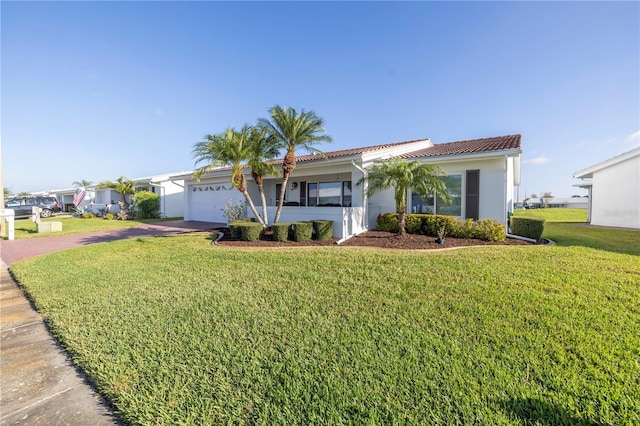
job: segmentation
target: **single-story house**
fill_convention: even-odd
[[[366,179],[361,186],[357,183],[374,161],[392,158],[402,158],[440,166],[446,173],[445,181],[453,201],[448,205],[440,205],[434,195],[425,199],[409,191],[407,212],[444,214],[464,218],[492,218],[506,225],[508,212],[513,212],[514,187],[520,185],[521,134],[498,137],[434,144],[428,139],[424,139],[299,156],[296,168],[288,183],[280,222],[321,219],[334,220],[334,237],[345,238],[376,227],[377,215],[395,211],[393,189],[382,191],[368,198],[366,194]],[[184,182],[184,219],[226,223],[222,209],[228,201],[244,200],[243,195],[231,185],[229,168],[222,167],[202,176],[200,181],[193,179],[192,172],[173,175],[170,178]],[[282,183],[281,177],[266,176],[264,184],[269,223],[274,217]],[[258,189],[247,170],[249,192],[258,211],[262,212]],[[283,160],[274,160],[273,165],[281,166]],[[248,208],[248,217],[253,216]]]
[[[160,196],[160,213],[161,217],[181,217],[183,213],[184,183],[181,179],[170,179],[169,177],[177,173],[166,174],[132,179],[136,192],[145,191],[156,193]],[[103,208],[108,213],[117,213],[119,210],[118,203],[122,198],[121,194],[109,188],[100,188],[95,190],[95,199],[92,209],[96,211]],[[130,202],[129,196],[127,199]]]
[[[67,212],[73,212],[75,207],[73,203],[74,198],[77,188],[72,188],[60,189],[54,190],[50,190],[39,192],[32,193],[35,195],[46,195],[55,196],[60,203],[62,211]],[[87,188],[84,201],[83,200],[84,204],[89,204],[95,197],[95,190],[92,188]]]
[[[616,227],[640,228],[640,147],[624,153],[574,173],[573,177],[584,181],[576,186],[589,190],[588,221],[594,225]]]

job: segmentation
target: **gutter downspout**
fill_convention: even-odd
[[[350,161],[354,167],[362,173],[365,178],[363,182],[363,204],[364,228],[363,230],[344,237],[334,243],[337,245],[341,244],[345,241],[358,235],[368,230],[368,199],[365,188],[367,172],[355,162],[355,160]]]

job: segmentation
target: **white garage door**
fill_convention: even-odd
[[[221,209],[225,206],[228,201],[245,200],[243,195],[230,184],[195,184],[189,186],[189,199],[191,216],[191,220],[201,221],[226,223],[226,220]]]

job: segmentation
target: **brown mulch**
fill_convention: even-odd
[[[504,242],[491,242],[473,239],[457,238],[445,238],[444,244],[435,243],[436,237],[413,234],[406,234],[402,236],[394,233],[378,231],[368,231],[345,241],[337,247],[367,247],[387,249],[419,250],[440,249],[475,246],[500,245],[532,245],[531,243],[514,239],[508,239]],[[282,247],[335,246],[338,239],[334,238],[324,241],[311,240],[306,242],[279,242],[271,240],[271,236],[267,233],[263,239],[256,241],[243,241],[231,238],[227,229],[216,230],[225,234],[216,244],[220,246],[243,247],[261,247],[265,248]]]

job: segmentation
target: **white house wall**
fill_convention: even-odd
[[[506,225],[506,214],[509,202],[504,193],[508,192],[509,199],[513,200],[513,177],[507,172],[513,172],[513,167],[508,171],[504,156],[484,159],[475,159],[471,161],[451,161],[444,163],[432,163],[439,165],[447,175],[462,175],[462,193],[461,200],[462,218],[466,214],[466,170],[480,170],[479,177],[480,191],[479,206],[479,218],[490,218]],[[375,194],[369,199],[368,220],[370,229],[374,228],[378,215],[395,211],[394,189],[388,189]],[[408,210],[411,210],[411,194],[409,193],[407,198]]]
[[[637,156],[593,173],[591,224],[595,225],[621,227],[640,228],[640,157]]]

